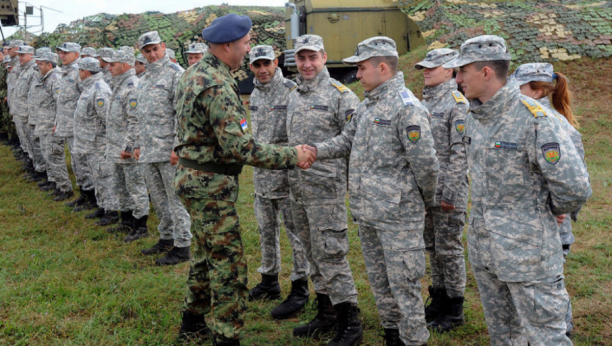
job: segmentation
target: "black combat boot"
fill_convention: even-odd
[[[75,206],[73,209],[74,212],[78,212],[82,211],[91,210],[99,207],[95,195],[95,191],[94,189],[86,191],[82,191],[81,193],[85,195],[85,199],[84,202],[79,205]]]
[[[116,211],[106,211],[104,215],[101,219],[94,223],[95,225],[100,226],[106,226],[120,222],[119,221],[119,213]]]
[[[455,328],[465,324],[463,309],[464,297],[457,297],[451,298],[447,297],[446,305],[444,310],[435,320],[428,324],[428,327],[434,331],[440,333],[444,333],[449,332]]]
[[[48,181],[42,181],[37,183],[37,185],[40,189],[41,188],[51,182],[47,180]]]
[[[442,313],[446,304],[447,295],[445,287],[436,288],[432,286],[429,286],[428,289],[430,296],[427,300],[431,302],[425,308],[425,317],[427,322],[430,322],[436,319],[438,315]]]
[[[85,203],[87,197],[81,187],[79,185],[79,197],[76,199],[70,202],[64,204],[68,207],[73,208],[84,203]]]
[[[124,242],[127,243],[140,239],[144,237],[148,236],[148,230],[147,225],[148,215],[144,215],[139,219],[134,219],[133,230],[124,238]]]
[[[124,233],[128,233],[134,230],[134,224],[136,219],[135,219],[133,215],[133,211],[123,211],[120,213],[120,217],[121,221],[117,226],[113,227],[107,228],[108,233],[117,233],[119,232]]]
[[[97,219],[102,218],[105,214],[105,212],[103,208],[97,208],[95,211],[89,214],[85,215],[85,218],[88,219]]]
[[[337,318],[337,312],[333,307],[330,299],[328,295],[317,293],[316,301],[318,312],[314,319],[305,325],[297,327],[293,329],[293,335],[296,337],[302,337],[317,338],[330,331],[336,326]]]
[[[178,337],[179,340],[190,341],[196,341],[203,342],[208,340],[212,338],[212,333],[210,329],[207,325],[203,314],[193,314],[187,311],[182,311],[182,321],[181,326]]]
[[[54,195],[56,196],[52,199],[57,202],[63,201],[67,199],[71,198],[74,196],[74,192],[72,190],[63,192],[58,189],[56,189],[57,194]]]
[[[240,346],[240,341],[236,339],[228,339],[224,337],[217,335],[216,334],[213,340],[213,346]]]
[[[262,274],[262,281],[249,291],[249,301],[266,300],[271,299],[269,300],[278,299],[281,297],[281,289],[278,280],[278,274],[274,275],[270,275]]]
[[[336,334],[332,340],[326,346],[354,346],[359,345],[363,338],[363,329],[358,316],[359,310],[357,306],[349,302],[346,302],[335,305],[334,307],[337,312]]]
[[[272,317],[278,320],[288,319],[298,314],[303,311],[304,307],[309,300],[308,279],[304,279],[292,281],[291,291],[287,298],[277,307],[271,311]]]
[[[55,182],[53,182],[47,181],[46,184],[40,187],[41,191],[54,191],[57,187]]]
[[[35,171],[30,177],[31,178],[27,181],[31,183],[35,182],[39,182],[43,181],[47,179],[47,175],[46,171],[42,171],[42,172]]]
[[[144,255],[150,255],[164,253],[169,251],[173,248],[174,240],[172,239],[164,240],[166,239],[160,239],[154,246],[148,249],[145,249],[140,252]]]
[[[168,265],[175,265],[179,263],[189,261],[190,257],[190,246],[182,247],[178,247],[174,246],[164,257],[158,259],[154,262],[159,266]]]
[[[401,340],[399,330],[397,329],[384,329],[384,341],[383,345],[388,346],[406,346],[404,342]]]

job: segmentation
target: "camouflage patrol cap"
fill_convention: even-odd
[[[513,78],[517,81],[519,85],[523,85],[528,83],[532,81],[539,81],[544,82],[553,83],[555,76],[552,64],[548,63],[529,63],[521,65],[516,69],[512,75]]]
[[[89,47],[84,47],[86,48],[82,48],[81,52],[81,56],[85,55],[89,56],[93,56],[92,57],[96,55],[96,51],[95,48]]]
[[[64,42],[63,44],[57,47],[56,46],[56,50],[61,50],[65,52],[75,52],[80,53],[81,49],[81,47],[79,44],[72,42]]]
[[[475,62],[484,61],[494,61],[498,60],[511,61],[511,54],[508,52],[503,38],[495,35],[482,35],[465,41],[461,46],[461,51],[459,57],[443,65],[444,68],[455,68],[467,65]]]
[[[259,45],[257,46],[252,48],[250,52],[249,53],[249,60],[250,64],[258,60],[264,59],[273,61],[276,59],[274,50],[272,46],[266,45]]]
[[[139,37],[138,42],[140,49],[147,45],[154,44],[158,44],[162,42],[161,38],[158,32],[156,31],[151,31],[144,34]]]
[[[98,72],[102,69],[100,67],[100,63],[98,59],[90,57],[86,57],[86,58],[80,60],[78,65],[79,69],[84,70],[86,70],[92,72]]]
[[[439,49],[435,49],[428,52],[424,60],[416,64],[415,63],[415,68],[419,70],[427,68],[434,68],[442,65],[450,61],[459,57],[459,53],[456,49],[441,48]]]
[[[130,49],[120,49],[118,50],[113,52],[112,56],[109,58],[104,58],[103,60],[108,62],[111,63],[119,62],[120,63],[126,63],[131,66],[133,66],[135,62],[134,54],[133,49],[129,50]],[[125,48],[129,48],[131,47],[127,47]]]
[[[297,38],[295,47],[295,51],[296,55],[299,51],[303,50],[320,51],[324,49],[323,38],[320,36],[307,34],[309,35],[303,35]]]
[[[23,45],[18,48],[17,54],[30,54],[34,55],[35,51],[33,47],[27,45]]]
[[[144,64],[148,63],[147,62],[143,55],[144,54],[138,54],[135,59],[135,61],[140,62]]]
[[[189,44],[188,48],[190,48],[185,52],[188,54],[202,54],[208,51],[208,47],[206,44],[202,43],[191,43],[193,44]]]
[[[58,55],[59,54],[54,53],[51,51],[45,51],[35,58],[35,61],[44,61],[51,62],[57,64],[59,60]]]
[[[114,50],[111,48],[106,47],[104,48],[100,48],[93,57],[100,58],[106,62],[109,62],[107,61],[113,54]]]
[[[35,54],[33,57],[35,58],[40,57],[43,53],[47,52],[51,52],[51,49],[48,47],[44,47],[36,49]]]
[[[174,50],[170,49],[171,48],[166,48],[166,55],[167,55],[169,59],[174,59],[176,58],[176,54],[175,54]]]
[[[4,57],[3,62],[4,64],[8,65],[11,61],[10,55],[9,57],[8,55]]]
[[[9,48],[13,48],[21,46],[25,44],[23,40],[11,40],[9,46]]]
[[[395,41],[388,37],[378,36],[376,37],[369,38],[359,43],[353,57],[342,59],[343,63],[350,65],[365,61],[373,57],[398,57],[398,54]]]

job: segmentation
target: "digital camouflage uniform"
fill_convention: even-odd
[[[261,266],[257,272],[267,275],[277,275],[281,269],[280,241],[279,237],[280,225],[279,214],[282,215],[285,230],[293,251],[293,267],[290,280],[293,281],[308,277],[309,264],[294,225],[289,194],[288,172],[254,168],[253,173],[255,196],[255,203],[254,208],[260,234],[260,242],[262,258]],[[297,85],[293,82],[284,78],[281,69],[277,68],[271,81],[263,85],[255,78],[255,89],[251,95],[250,102],[251,121],[253,138],[257,142],[265,144],[286,145],[288,141],[286,124],[287,112],[287,99],[289,94]]]
[[[174,240],[174,247],[187,247],[191,244],[190,221],[189,214],[174,191],[172,180],[177,167],[170,164],[171,153],[176,142],[176,114],[174,108],[176,86],[184,70],[179,66],[169,61],[168,56],[164,57],[148,65],[148,72],[140,81],[137,88],[137,117],[128,112],[128,118],[131,123],[130,128],[137,124],[138,131],[131,131],[129,142],[136,143],[134,148],[140,148],[140,161],[147,186],[150,192],[152,202],[160,222],[158,228],[162,240]],[[138,135],[137,141],[133,135]]]
[[[119,210],[123,212],[132,211],[135,218],[139,219],[145,215],[149,215],[149,201],[147,188],[142,171],[142,166],[134,158],[126,159],[121,159],[121,151],[133,147],[133,143],[128,143],[127,137],[129,117],[137,118],[137,88],[139,81],[133,68],[119,75],[112,78],[112,95],[106,122],[106,131],[107,141],[105,157],[110,162],[113,179],[113,189],[118,199]],[[116,51],[112,57],[112,61],[122,62],[129,61],[133,64],[133,54]]]
[[[25,151],[26,148],[23,143],[22,138],[21,123],[20,118],[14,115],[14,99],[16,94],[15,89],[15,85],[20,72],[20,65],[19,60],[17,55],[13,56],[15,57],[10,58],[10,62],[9,64],[12,68],[7,77],[7,104],[9,108],[9,114],[12,120],[15,129],[15,133],[19,142],[21,148]],[[8,48],[13,48],[18,47],[25,44],[22,40],[12,40]]]
[[[8,104],[4,102],[5,97],[8,97],[8,70],[6,65],[3,62],[0,67],[0,133],[5,136],[10,140],[13,138],[12,121],[8,108]]]
[[[457,89],[457,84],[453,78],[448,81],[432,87],[423,87],[423,104],[429,111],[432,132],[435,143],[436,155],[440,164],[440,172],[436,196],[436,204],[427,211],[424,235],[425,242],[430,261],[433,289],[444,288],[449,298],[463,297],[466,284],[466,274],[464,252],[464,247],[461,241],[466,217],[468,188],[467,161],[464,145],[462,139],[465,129],[465,121],[469,103]],[[457,57],[458,51],[444,48],[430,51],[422,62],[414,66],[418,69],[434,68]],[[441,201],[454,205],[455,209],[450,212],[443,212],[440,206]]]
[[[296,149],[257,143],[244,131],[248,128],[245,110],[241,100],[237,83],[230,74],[230,67],[209,53],[205,53],[203,58],[184,74],[178,87],[176,108],[178,116],[178,145],[175,150],[180,159],[174,182],[177,193],[191,214],[195,239],[185,299],[184,310],[197,314],[212,314],[212,329],[215,334],[234,339],[243,337],[244,319],[247,306],[247,265],[241,238],[240,226],[235,205],[238,197],[239,181],[237,171],[230,175],[211,173],[185,166],[207,165],[234,167],[246,164],[269,169],[282,169],[293,168],[297,163]]]
[[[38,73],[35,68],[36,64],[32,58],[28,63],[21,65],[19,74],[15,80],[13,89],[14,93],[11,106],[18,133],[21,133],[20,138],[21,143],[30,158],[34,161],[35,158],[32,145],[32,137],[28,123],[28,97],[31,84],[36,80]],[[19,50],[24,49],[33,53],[33,48],[29,46],[21,46]],[[40,172],[42,167],[34,167]],[[41,162],[35,162],[39,164]]]
[[[362,249],[371,288],[375,298],[382,324],[385,329],[399,329],[401,339],[407,345],[425,345],[430,335],[426,327],[420,280],[425,272],[425,247],[423,236],[425,217],[425,208],[433,206],[439,165],[436,156],[427,111],[405,86],[403,73],[399,72],[389,79],[365,94],[365,98],[340,136],[321,143],[316,143],[318,160],[350,156],[349,165],[349,196],[352,216],[359,227]],[[395,43],[387,37],[374,37],[359,43],[355,56],[342,60],[346,63],[354,64],[378,56],[397,56]]]
[[[112,57],[114,50],[114,49],[106,47],[104,48],[100,48],[96,53],[95,57],[98,58],[102,59],[106,62],[108,62],[107,60]],[[102,68],[103,78],[104,81],[110,86],[112,78],[112,75],[109,69],[109,67],[105,68]]]
[[[140,62],[146,65],[147,65],[147,61],[146,60],[142,54],[138,54],[136,57],[135,61]],[[140,79],[146,74],[146,68],[145,71],[138,74],[136,74],[136,77]]]
[[[42,147],[40,137],[36,135],[35,129],[40,117],[40,111],[38,108],[37,100],[40,100],[42,95],[38,94],[44,94],[42,76],[38,67],[34,59],[32,59],[36,71],[28,92],[28,111],[27,126],[29,142],[31,146],[34,165],[37,172],[43,172],[47,171],[45,156]],[[47,180],[49,179],[49,175],[47,172]]]
[[[95,194],[98,205],[106,211],[118,211],[118,201],[113,189],[112,172],[111,166],[105,157],[106,143],[106,116],[108,112],[112,93],[109,86],[103,80],[104,75],[100,72],[80,81],[82,92],[77,102],[74,114],[74,140],[73,153],[85,156],[91,172],[95,190]],[[99,71],[99,62],[94,58],[89,57],[80,60],[79,68],[88,71]]]
[[[569,138],[558,122],[551,119],[539,103],[521,94],[515,82],[509,82],[483,104],[477,99],[471,100],[463,141],[467,144],[468,162],[472,180],[471,195],[472,207],[469,220],[468,239],[469,258],[477,281],[492,345],[524,345],[528,343],[533,346],[572,344],[566,333],[565,317],[569,302],[563,275],[563,254],[555,216],[571,212],[581,206],[592,194],[586,171]],[[503,39],[497,36],[485,35],[468,40],[461,47],[461,57],[442,66],[446,68],[456,68],[476,61],[511,60]]]

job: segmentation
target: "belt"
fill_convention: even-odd
[[[198,163],[197,161],[179,158],[179,164],[185,167],[193,169],[210,173],[221,174],[225,175],[238,176],[242,172],[243,166],[242,164],[232,163],[234,164],[227,164],[205,163]]]

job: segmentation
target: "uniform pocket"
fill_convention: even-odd
[[[347,229],[339,230],[328,229],[326,230],[322,230],[321,233],[324,239],[324,255],[327,260],[340,260],[345,257],[349,250],[349,244],[348,240]]]
[[[563,320],[567,312],[569,304],[569,296],[565,288],[563,277],[559,276],[554,282],[541,282],[534,284],[534,303],[533,305],[535,310],[533,314],[529,314],[530,318],[535,322],[539,324],[547,324],[554,321],[559,321]]]
[[[486,159],[488,184],[490,188],[498,193],[494,198],[499,203],[506,203],[511,204],[522,199],[529,190],[531,185],[529,181],[529,160],[526,152],[523,151],[516,149],[487,148],[486,153],[487,157]],[[500,142],[496,142],[502,145],[512,145],[512,143]]]
[[[407,281],[417,281],[425,275],[425,250],[411,250],[400,252],[403,258],[403,262],[405,267],[405,273]]]
[[[337,171],[337,167],[332,163],[315,162],[309,170],[300,171],[302,182],[306,184],[303,191],[311,197],[323,199],[335,199],[337,196],[336,179]]]

